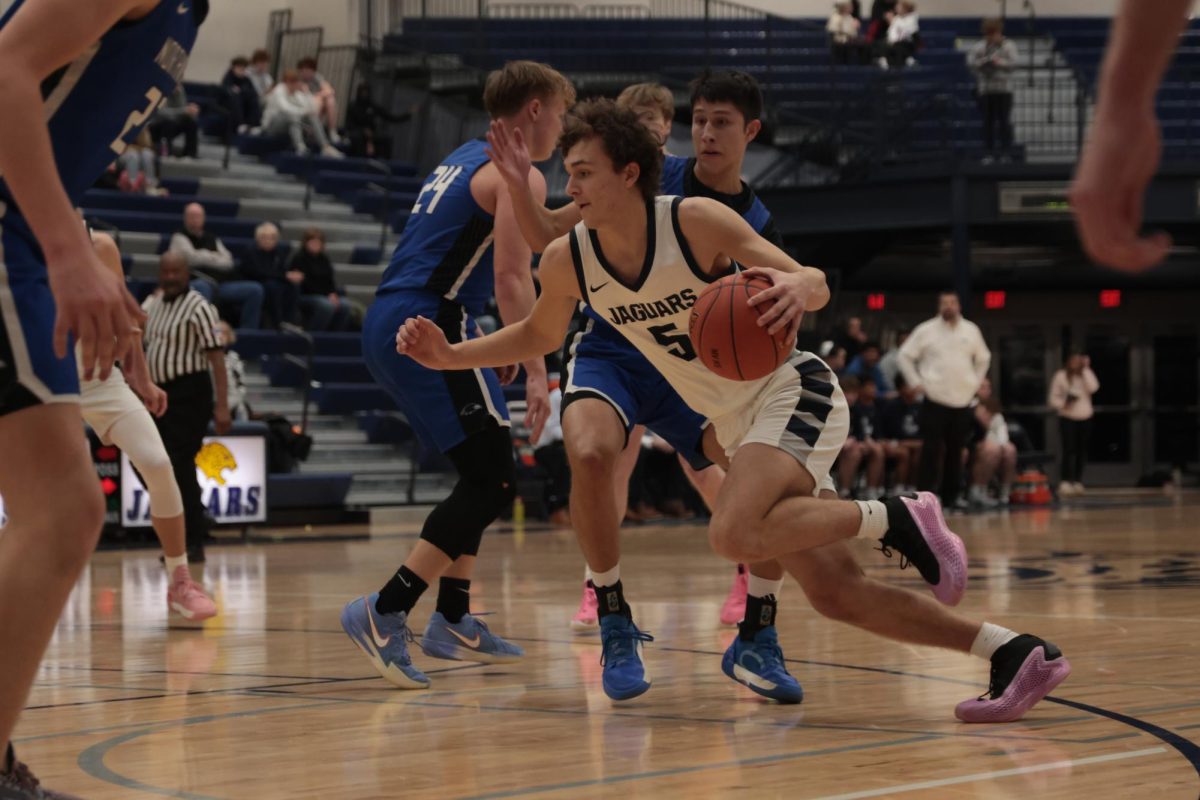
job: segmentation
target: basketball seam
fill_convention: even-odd
[[[703,354],[704,350],[704,341],[703,336],[707,321],[709,316],[709,312],[717,299],[710,301],[701,318],[698,332],[696,338],[696,348],[699,354]],[[718,299],[721,290],[720,286],[717,291]],[[698,297],[698,302],[703,296],[703,292],[700,299]]]
[[[736,302],[736,297],[734,293],[734,288],[737,284],[739,279],[735,277],[733,283],[730,287],[731,291],[731,301],[729,305],[730,312],[729,317],[729,339],[731,346],[730,348],[739,379],[744,380],[744,375],[740,366],[740,362],[737,351],[737,342],[736,329],[734,325],[734,305]]]

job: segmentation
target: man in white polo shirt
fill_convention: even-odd
[[[906,381],[925,395],[920,422],[923,441],[917,484],[920,490],[936,491],[939,458],[942,462],[941,499],[947,508],[955,503],[961,484],[962,461],[961,454],[970,434],[972,419],[970,406],[990,365],[991,355],[977,326],[962,317],[959,299],[953,291],[939,294],[939,315],[917,326],[900,349],[897,359]]]

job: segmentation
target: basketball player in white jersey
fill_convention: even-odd
[[[1081,241],[1087,253],[1098,262],[1123,271],[1141,272],[1161,262],[1169,253],[1172,238],[1162,231],[1141,236],[1143,202],[1147,186],[1158,169],[1162,149],[1161,130],[1156,115],[1155,99],[1182,33],[1189,25],[1188,15],[1194,0],[1163,0],[1155,4],[1122,0],[1116,13],[1100,71],[1097,100],[1085,147],[1077,166],[1070,197]]]
[[[866,578],[844,542],[856,537],[880,540],[885,556],[895,550],[916,567],[943,605],[957,605],[966,589],[967,563],[963,543],[946,527],[937,498],[931,493],[873,501],[818,499],[816,495],[845,438],[849,421],[845,400],[831,370],[813,354],[797,352],[772,374],[755,381],[732,381],[716,376],[678,346],[666,347],[650,330],[667,322],[686,330],[691,305],[709,284],[730,270],[732,262],[751,265],[774,285],[747,302],[776,301],[760,318],[761,324],[780,329],[828,302],[829,292],[821,271],[801,266],[757,234],[734,211],[706,198],[655,197],[660,161],[655,140],[632,113],[604,100],[581,103],[569,112],[560,143],[569,177],[567,192],[583,217],[580,225],[548,247],[540,264],[542,291],[528,319],[481,338],[449,346],[440,328],[424,318],[409,319],[397,333],[397,350],[434,369],[467,369],[511,363],[554,350],[581,299],[605,315],[655,366],[693,409],[709,417],[705,453],[728,468],[708,532],[715,551],[729,559],[752,563],[777,558],[799,583],[819,613],[898,640],[969,652],[992,661],[988,694],[959,703],[955,715],[967,722],[998,722],[1018,719],[1070,674],[1070,666],[1054,644],[991,624],[972,622],[917,593]],[[641,672],[640,643],[646,639],[617,591],[600,598],[600,603],[621,608],[630,621],[605,651],[605,668]]]
[[[167,395],[151,379],[141,346],[133,346],[122,369],[115,365],[106,379],[86,379],[80,366],[81,407],[83,418],[104,443],[115,445],[128,455],[143,481],[150,496],[153,528],[163,548],[164,560],[169,579],[167,601],[168,611],[188,621],[200,621],[216,616],[216,604],[191,577],[186,551],[184,510],[180,491],[175,479],[171,463],[151,413],[160,416],[166,411]],[[105,267],[124,280],[119,249],[108,234],[92,231],[93,248]]]

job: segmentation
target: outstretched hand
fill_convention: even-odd
[[[448,342],[443,331],[431,321],[426,318],[418,316],[407,320],[398,330],[396,336],[396,349],[399,354],[409,356],[422,365],[432,369],[443,370],[452,369],[451,361],[453,353],[451,346]]]
[[[1161,135],[1159,125],[1151,110],[1140,112],[1126,110],[1114,118],[1094,122],[1078,165],[1069,196],[1081,242],[1088,255],[1097,262],[1125,272],[1143,272],[1163,260],[1169,252],[1172,239],[1162,231],[1140,236],[1143,219],[1143,202],[1147,187],[1157,169],[1161,151]]]
[[[488,145],[485,151],[507,184],[511,186],[522,186],[527,183],[529,173],[532,167],[532,161],[521,130],[513,127],[511,133],[501,120],[493,120],[486,135]]]
[[[802,274],[786,272],[777,269],[756,267],[745,270],[742,274],[747,278],[758,277],[764,278],[771,282],[772,286],[755,294],[747,302],[752,307],[774,299],[775,303],[758,317],[757,324],[761,327],[767,327],[767,332],[774,336],[785,330],[785,340],[791,342],[795,340],[806,307],[813,288]]]
[[[538,377],[527,376],[526,383],[526,412],[524,423],[530,432],[529,442],[536,443],[540,439],[551,410],[549,399],[547,382],[544,376]]]

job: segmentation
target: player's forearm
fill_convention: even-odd
[[[826,306],[832,297],[828,286],[825,274],[821,270],[810,267],[802,267],[802,272],[813,289],[805,306],[805,311],[816,311]]]
[[[1192,0],[1163,0],[1150,4],[1142,0],[1123,0],[1112,27],[1109,44],[1102,65],[1098,95],[1097,120],[1109,115],[1125,115],[1131,106],[1144,107],[1152,105],[1160,82],[1177,45],[1179,36],[1185,25]]]
[[[0,126],[0,170],[21,212],[37,238],[51,269],[65,258],[72,258],[91,249],[84,225],[80,224],[61,182],[54,159],[49,133],[44,119],[39,81],[27,71],[18,70],[8,74],[0,73],[0,108],[4,109],[4,122]]]
[[[541,253],[555,239],[567,233],[578,220],[578,214],[572,215],[562,209],[550,210],[537,200],[527,182],[518,186],[508,184],[514,214],[522,235],[535,253]],[[575,208],[571,203],[567,208]]]
[[[445,368],[462,370],[480,368],[493,368],[538,360],[556,348],[559,343],[557,339],[542,334],[525,319],[491,334],[472,340],[451,345],[452,360]]]
[[[133,344],[125,358],[123,366],[129,379],[130,384],[133,388],[145,390],[154,385],[148,366],[140,339]]]
[[[497,304],[501,318],[506,327],[527,319],[536,301],[536,294],[531,275],[527,272],[520,276],[509,274],[497,275],[495,288]],[[521,359],[529,376],[546,378],[546,370],[543,358],[544,353],[538,353],[530,359]]]

